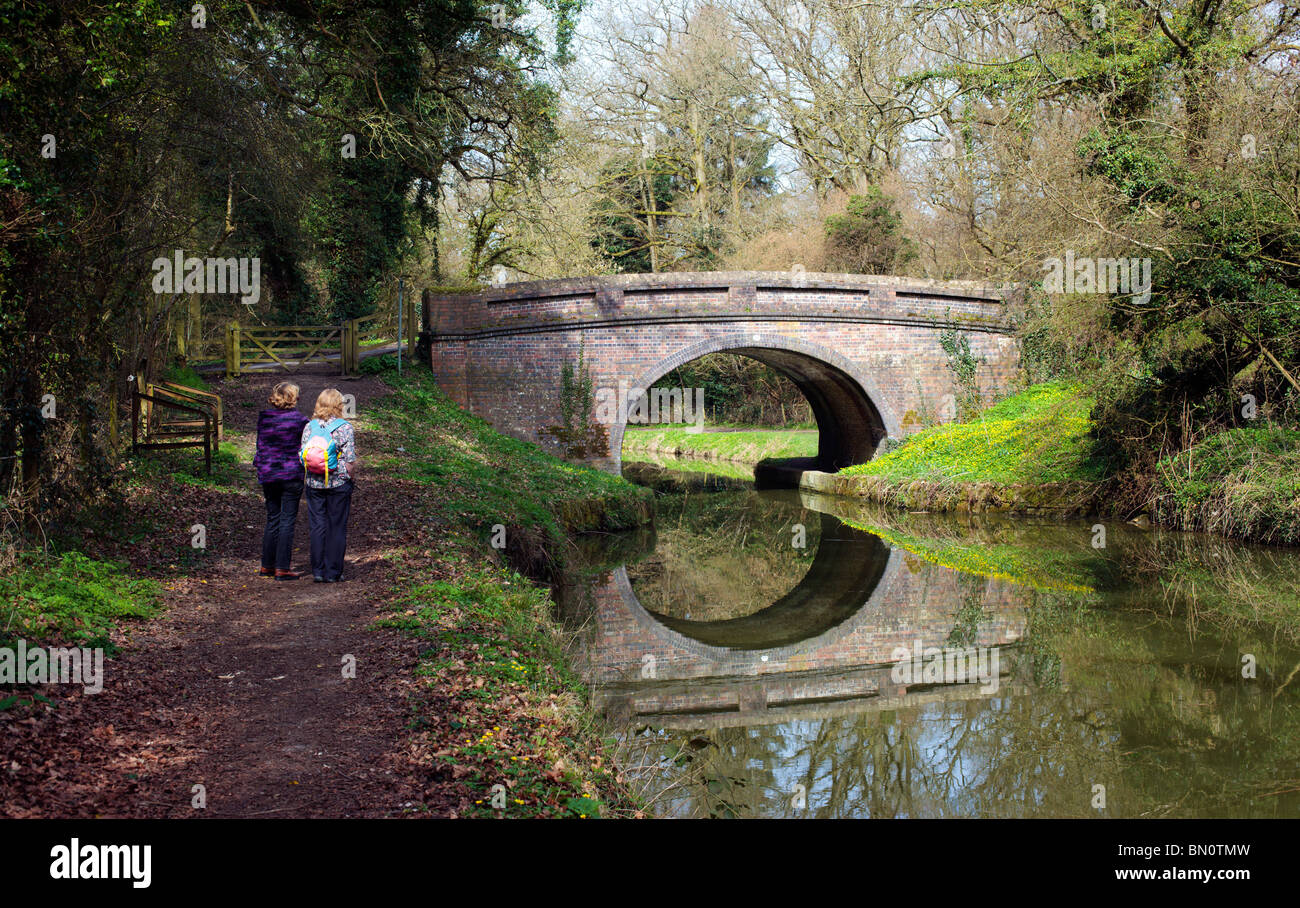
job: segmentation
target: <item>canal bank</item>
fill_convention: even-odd
[[[886,439],[874,459],[830,473],[816,462],[816,437],[776,430],[747,430],[746,451],[774,451],[761,459],[745,457],[736,444],[724,449],[728,435],[665,429],[632,431],[628,459],[645,455],[728,460],[750,464],[760,487],[792,488],[862,500],[904,511],[1013,514],[1062,517],[1095,517],[1109,524],[1131,521],[1273,545],[1300,546],[1300,433],[1269,422],[1226,430],[1200,440],[1187,451],[1155,460],[1144,468],[1121,465],[1095,440],[1091,399],[1075,384],[1056,382],[1032,386],[963,421],[930,426],[898,440]]]
[[[643,455],[724,462],[751,466],[765,459],[813,456],[817,452],[818,434],[817,429],[771,429],[716,427],[708,429],[669,427],[639,427],[629,426],[623,437],[623,459],[629,461],[641,459]]]
[[[396,629],[416,640],[421,651],[415,676],[422,686],[411,702],[411,749],[431,761],[435,778],[458,782],[476,793],[456,815],[492,817],[636,817],[641,807],[620,774],[583,680],[572,670],[561,631],[553,619],[550,587],[571,571],[582,534],[629,533],[653,521],[652,492],[604,472],[567,464],[531,445],[503,435],[453,405],[426,372],[413,369],[398,380],[393,370],[378,362],[373,368],[393,389],[369,410],[380,446],[369,461],[407,487],[411,504],[428,520],[429,538],[395,559],[395,592],[377,626]]]
[[[906,511],[973,513],[998,512],[1037,516],[1077,517],[1100,514],[1104,508],[1106,484],[1091,482],[1031,483],[1006,484],[990,482],[947,482],[939,480],[917,480],[904,481],[872,476],[847,476],[842,474],[799,469],[792,471],[779,465],[760,465],[757,469],[769,476],[785,473],[789,478],[785,480],[806,491],[861,500]]]
[[[870,461],[831,474],[809,469],[792,471],[781,464],[759,464],[758,473],[780,473],[780,481],[812,491],[858,498],[902,510],[1096,517],[1109,524],[1130,521],[1181,530],[1201,531],[1249,542],[1286,546],[1300,546],[1300,432],[1266,422],[1221,431],[1202,439],[1180,453],[1152,459],[1148,466],[1122,462],[1095,438],[1091,412],[1093,401],[1078,388],[1062,382],[1034,386],[997,404],[965,422],[940,425],[915,433]]]

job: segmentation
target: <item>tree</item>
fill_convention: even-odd
[[[598,156],[589,180],[594,246],[620,271],[653,271],[715,267],[756,204],[773,190],[776,176],[769,160],[773,143],[755,73],[732,22],[723,8],[706,3],[674,10],[648,7],[633,20],[610,16],[600,37],[583,50],[582,61],[567,77],[575,115],[564,128],[585,138],[589,155]]]
[[[113,434],[131,378],[161,370],[171,338],[184,338],[187,356],[202,310],[254,320],[294,320],[303,311],[331,319],[369,312],[395,262],[435,220],[446,173],[489,186],[537,171],[541,150],[552,140],[555,90],[540,77],[548,42],[522,19],[523,5],[442,0],[251,4],[230,0],[206,3],[203,15],[159,0],[0,1],[0,204],[5,242],[0,258],[0,392],[0,486],[8,493],[19,456],[25,499],[42,508],[83,489],[100,490],[118,439]],[[178,249],[188,256],[240,255],[264,261],[266,285],[257,306],[246,309],[235,297],[153,292],[153,261]],[[551,0],[556,53],[565,56],[579,2]],[[71,469],[54,470],[54,448]]]
[[[917,255],[911,240],[901,234],[901,218],[892,199],[884,195],[878,186],[872,185],[865,194],[850,196],[844,213],[831,215],[826,219],[825,226],[828,242],[827,266],[833,270],[870,274],[896,274]]]
[[[1153,265],[1149,300],[1115,295],[1106,301],[1105,318],[1113,338],[1114,368],[1099,373],[1098,417],[1104,442],[1133,464],[1147,471],[1155,459],[1239,418],[1237,400],[1243,385],[1251,386],[1279,412],[1300,393],[1300,308],[1293,301],[1300,290],[1300,210],[1295,202],[1300,162],[1293,62],[1300,8],[1292,3],[1119,2],[1103,5],[1047,0],[1028,5],[1032,24],[1015,35],[1015,53],[980,59],[951,61],[923,75],[926,82],[953,86],[964,110],[1000,109],[1010,121],[1036,125],[1051,110],[1068,110],[1076,127],[1071,153],[1086,192],[1064,192],[1061,183],[1046,183],[1040,198],[1084,228],[1101,254],[1149,258]],[[1023,14],[1025,4],[991,3],[980,6],[982,14]]]

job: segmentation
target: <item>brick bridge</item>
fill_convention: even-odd
[[[1000,648],[1001,695],[1018,692],[1032,682],[1027,653],[1018,645],[1025,634],[1029,589],[1004,580],[967,575],[933,564],[840,522],[833,514],[853,506],[839,499],[799,492],[803,506],[822,512],[822,530],[815,558],[799,584],[780,600],[750,616],[722,621],[691,621],[652,613],[641,604],[622,566],[590,584],[583,595],[563,595],[564,623],[577,634],[577,664],[591,686],[595,704],[616,720],[645,722],[659,727],[702,728],[765,724],[787,720],[912,707],[935,701],[989,697],[979,684],[901,685],[892,679],[895,647],[945,648],[956,628],[961,607],[978,606],[978,622],[964,629],[974,635],[965,645]]]
[[[431,336],[430,365],[440,384],[455,401],[505,433],[556,449],[545,428],[560,425],[561,373],[583,350],[595,390],[616,394],[648,388],[676,367],[712,352],[727,351],[757,359],[791,377],[809,401],[819,426],[819,453],[814,468],[830,471],[869,459],[884,436],[899,438],[922,425],[927,415],[939,421],[953,417],[954,384],[939,332],[958,327],[968,335],[972,353],[983,360],[978,376],[983,394],[1009,385],[1018,364],[1015,346],[1008,334],[1007,291],[989,285],[868,276],[785,272],[628,274],[624,275],[519,283],[473,293],[435,296],[427,320]],[[624,422],[609,423],[607,441],[589,460],[605,468],[620,469]]]

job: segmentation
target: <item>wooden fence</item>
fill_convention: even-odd
[[[332,363],[337,359],[341,374],[354,374],[358,371],[365,347],[374,345],[384,332],[383,314],[375,314],[345,321],[337,325],[246,327],[235,321],[228,322],[225,346],[226,376],[231,377],[264,364],[272,364],[291,372],[311,362]],[[414,350],[419,329],[414,298],[403,301],[404,317],[401,325],[402,341],[406,352]]]
[[[168,382],[141,384],[132,390],[132,450],[198,447],[204,448],[205,470],[210,474],[212,454],[222,437],[223,413],[221,398],[216,394]]]

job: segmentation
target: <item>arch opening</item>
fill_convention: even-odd
[[[900,430],[896,421],[884,405],[874,383],[855,364],[831,350],[784,336],[745,335],[709,341],[683,350],[665,360],[631,386],[640,389],[649,389],[675,369],[711,353],[727,353],[746,357],[764,364],[791,381],[808,402],[818,429],[817,456],[788,465],[793,468],[834,472],[848,466],[870,460],[882,440]],[[610,441],[614,461],[621,469],[625,425],[617,425]]]

